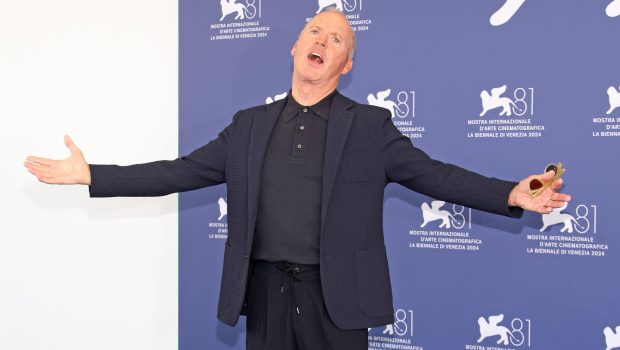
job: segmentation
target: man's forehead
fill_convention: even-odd
[[[324,12],[317,15],[309,22],[308,21],[307,27],[319,27],[323,28],[327,26],[337,26],[342,28],[340,29],[350,30],[350,26],[349,23],[342,15],[331,12]]]

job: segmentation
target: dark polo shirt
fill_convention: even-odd
[[[319,264],[320,223],[322,178],[325,144],[329,110],[334,92],[312,106],[303,106],[296,102],[289,92],[286,103],[273,130],[266,153],[262,171],[256,227],[252,252],[252,260],[285,261],[301,264]]]

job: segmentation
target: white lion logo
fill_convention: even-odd
[[[370,105],[376,106],[388,109],[391,113],[391,117],[394,118],[396,110],[397,112],[402,115],[403,111],[399,109],[398,105],[394,101],[385,99],[391,94],[391,89],[387,89],[382,91],[377,92],[376,97],[372,93],[367,96],[367,100]]]
[[[382,334],[393,335],[394,333],[394,331],[393,324],[388,324],[387,326],[386,324],[384,331],[383,330]]]
[[[620,326],[615,327],[615,334],[614,331],[610,328],[612,327],[606,327],[603,332],[605,336],[606,348],[606,350],[617,349],[615,348],[620,348]]]
[[[506,0],[503,6],[494,13],[490,18],[490,23],[494,26],[498,26],[503,24],[510,20],[518,10],[523,4],[526,0]]]
[[[318,4],[319,8],[316,13],[317,14],[329,7],[331,7],[335,6],[335,8],[342,12],[346,9],[348,11],[352,11],[356,6],[356,0],[353,0],[350,2],[346,0],[318,0]],[[344,8],[343,6],[344,3]]]
[[[611,86],[607,89],[607,93],[609,97],[609,102],[610,106],[609,110],[605,113],[608,115],[615,109],[619,107],[620,107],[620,87],[618,91],[616,91],[615,87]]]
[[[606,14],[610,17],[615,17],[620,15],[620,0],[615,0],[608,4],[608,6],[606,8]]]
[[[567,213],[561,213],[566,208],[568,204],[566,202],[562,207],[553,209],[550,213],[546,214],[542,214],[543,225],[540,230],[541,233],[548,227],[558,224],[562,224],[564,225],[560,232],[568,231],[568,233],[572,233],[574,228],[573,227],[573,223],[582,230],[586,229],[580,225],[577,221],[571,214]]]
[[[226,200],[222,197],[221,196],[218,200],[219,209],[220,213],[220,217],[219,215],[218,220],[219,222],[223,217],[227,215],[227,204]]]
[[[490,94],[485,90],[482,91],[480,95],[481,98],[483,111],[481,112],[480,117],[484,116],[487,111],[497,108],[502,107],[502,110],[499,115],[502,116],[504,115],[511,116],[512,114],[511,106],[520,112],[522,112],[514,103],[509,97],[500,97],[507,89],[506,85],[505,85],[491,89],[491,93]]]
[[[283,92],[285,93],[275,95],[273,99],[271,96],[270,96],[266,98],[266,104],[269,104],[283,99],[287,96],[287,92]]]
[[[395,323],[393,324],[388,324],[386,325],[384,330],[383,330],[382,334],[391,336],[395,334],[400,335],[405,334],[406,330],[406,329],[401,328]]]
[[[501,314],[499,315],[489,316],[489,321],[487,322],[484,317],[480,317],[478,321],[480,333],[480,337],[477,341],[478,343],[482,342],[485,338],[499,335],[500,338],[497,342],[497,344],[509,345],[509,336],[514,340],[516,340],[513,335],[508,328],[498,325],[503,319],[505,315]]]
[[[421,206],[423,218],[423,222],[420,227],[425,227],[427,223],[438,220],[442,221],[438,228],[445,228],[450,229],[452,223],[454,226],[458,226],[458,222],[450,212],[446,210],[439,210],[446,203],[443,201],[437,201],[432,201],[430,207],[428,203],[424,202]]]
[[[240,19],[241,20],[245,19],[246,15],[250,19],[254,17],[255,13],[250,12],[246,6],[240,3],[236,3],[236,0],[221,0],[220,3],[221,4],[222,16],[219,21],[221,21],[227,16],[232,13],[236,12],[237,13],[234,19],[236,20]]]

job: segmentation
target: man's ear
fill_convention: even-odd
[[[291,49],[291,56],[294,56],[296,50],[297,42],[295,42],[295,43]]]
[[[353,67],[353,61],[350,57],[347,62],[343,68],[341,72],[341,75],[344,75],[348,73]]]

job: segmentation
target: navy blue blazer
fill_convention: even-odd
[[[357,103],[336,92],[331,105],[326,138],[322,191],[320,250],[321,280],[326,307],[333,322],[342,329],[355,329],[379,326],[393,322],[392,294],[383,231],[383,199],[385,185],[396,182],[415,191],[437,199],[507,216],[521,216],[521,208],[510,208],[507,203],[508,196],[516,183],[490,178],[432,159],[413,145],[393,124],[389,110]],[[226,242],[217,318],[226,324],[235,326],[244,305],[256,217],[262,164],[272,130],[286,101],[282,101],[243,110],[235,114],[232,122],[215,139],[188,155],[171,161],[163,161],[127,166],[105,165],[91,165],[91,180],[90,193],[92,197],[131,196],[158,196],[226,183],[228,203],[228,238]]]

